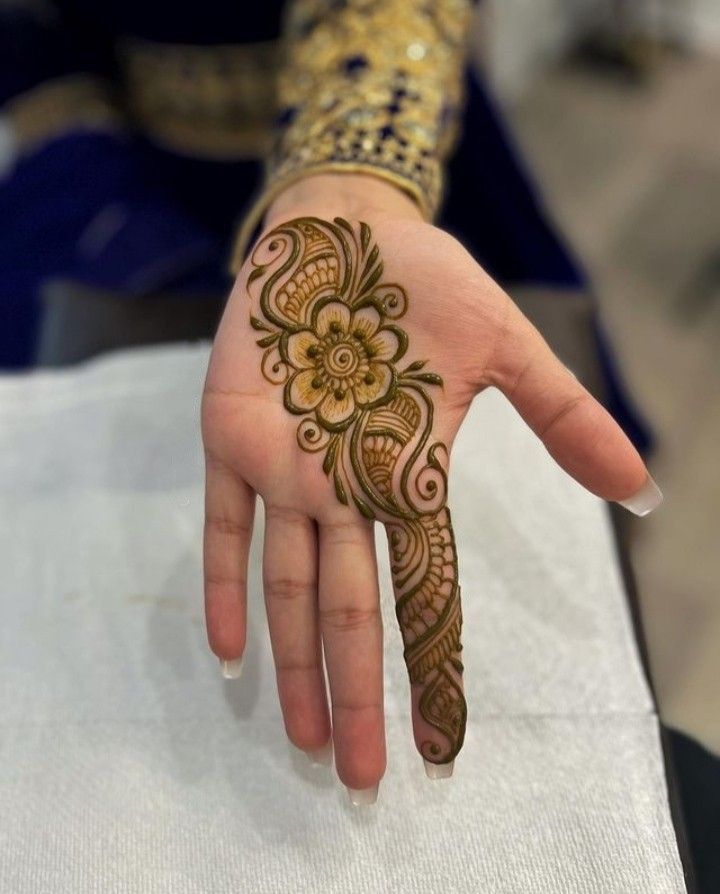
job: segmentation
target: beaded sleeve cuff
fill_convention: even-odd
[[[240,231],[233,267],[239,268],[249,241],[266,208],[281,191],[296,180],[313,173],[340,172],[367,173],[391,182],[414,198],[427,220],[433,218],[442,196],[442,163],[454,140],[462,97],[462,74],[466,36],[472,4],[467,0],[296,0],[290,5],[278,89],[280,108],[276,145],[268,160],[265,187]]]

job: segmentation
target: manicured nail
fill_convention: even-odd
[[[663,495],[660,489],[652,477],[648,474],[645,484],[633,495],[627,499],[617,502],[622,506],[637,516],[642,517],[647,515],[657,508],[663,501]]]
[[[319,749],[308,751],[306,753],[311,764],[316,767],[325,766],[331,766],[333,758],[333,749],[332,740],[329,740],[324,746]]]
[[[348,788],[347,789],[351,804],[354,806],[369,806],[375,804],[377,800],[379,787],[377,784],[373,787],[359,790]]]
[[[221,670],[222,677],[228,680],[238,679],[242,673],[243,659],[241,658],[231,660],[220,660]]]
[[[433,780],[440,779],[449,778],[452,776],[454,767],[454,761],[442,764],[436,764],[424,759],[425,772],[428,778]]]

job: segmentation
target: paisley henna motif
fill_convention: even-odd
[[[306,217],[283,224],[264,237],[254,251],[248,285],[261,280],[259,303],[261,315],[250,319],[262,351],[262,373],[269,382],[282,386],[286,410],[301,417],[296,436],[301,449],[323,454],[323,469],[332,481],[339,502],[355,506],[364,517],[383,522],[388,535],[397,612],[411,684],[421,687],[419,713],[438,735],[420,745],[423,756],[434,764],[451,762],[462,746],[467,712],[462,687],[460,595],[454,537],[447,505],[446,447],[432,438],[433,406],[428,390],[443,384],[439,375],[425,370],[425,360],[400,365],[408,349],[408,335],[397,324],[407,310],[407,295],[401,286],[383,281],[383,262],[366,223],[355,228],[339,217],[332,222]]]

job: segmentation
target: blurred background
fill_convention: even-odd
[[[720,753],[720,550],[720,475],[716,461],[720,435],[720,4],[712,0],[497,0],[487,9],[490,68],[517,137],[557,221],[590,272],[604,321],[636,400],[656,433],[651,465],[668,501],[661,511],[634,526],[632,546],[654,678],[664,718]]]
[[[720,479],[717,460],[720,441],[720,2],[716,0],[487,0],[478,11],[473,47],[555,223],[588,273],[623,378],[655,438],[649,464],[667,499],[663,509],[641,522],[624,522],[635,571],[652,675],[663,721],[694,740],[677,745],[686,797],[703,803],[687,812],[692,834],[705,881],[712,877],[707,848],[720,849],[717,757],[720,753]],[[73,77],[69,92],[35,91],[29,107],[16,97],[62,70],[73,53],[89,51],[50,37],[57,25],[52,2],[0,0],[4,28],[0,35],[4,84],[0,114],[0,366],[9,372],[79,361],[118,346],[211,336],[231,279],[219,272],[218,253],[228,248],[216,234],[239,214],[225,180],[222,136],[201,120],[189,131],[154,85],[154,73],[172,70],[173,100],[190,103],[199,94],[217,95],[219,71],[236,93],[250,94],[248,70],[274,64],[267,44],[250,60],[221,59],[213,70],[193,52],[180,60],[151,57],[140,40],[119,47],[127,78],[138,85],[135,114],[155,129],[156,144],[193,141],[216,162],[211,174],[196,162],[170,163],[151,149],[141,159],[121,156],[108,141],[90,179],[82,139],[67,148],[68,158],[40,163],[40,157],[72,119],[112,136],[123,129],[111,100],[91,82]],[[239,135],[244,155],[263,154],[256,124],[268,116],[269,97],[253,92],[251,128]],[[192,220],[172,200],[173,184],[199,172]],[[60,211],[47,201],[48,189],[61,175],[72,197]],[[258,176],[256,160],[233,168],[234,183],[247,184]],[[90,277],[52,259],[67,257],[71,243]],[[162,287],[170,270],[179,297],[169,311]],[[163,197],[151,199],[135,185],[140,181],[163,185]],[[97,195],[100,211],[83,222],[84,206]],[[30,9],[44,36],[24,25]],[[29,233],[38,249],[34,257],[25,250]]]
[[[720,488],[717,458],[720,441],[720,3],[712,0],[495,0],[486,11],[490,24],[483,49],[510,120],[552,212],[589,271],[605,323],[633,395],[656,435],[649,465],[666,498],[662,509],[645,519],[630,522],[628,534],[655,692],[664,722],[703,744],[706,754],[693,751],[681,738],[676,746],[702,890],[719,890],[720,810],[717,759],[720,750]]]

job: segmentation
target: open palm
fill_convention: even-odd
[[[211,647],[221,659],[238,659],[245,647],[246,566],[256,493],[266,508],[263,580],[281,704],[289,739],[300,748],[315,753],[332,739],[339,776],[351,790],[373,790],[385,769],[382,687],[382,633],[374,540],[374,521],[384,524],[388,537],[396,604],[411,685],[414,735],[431,776],[447,775],[463,740],[467,712],[462,687],[460,595],[456,552],[447,500],[447,472],[452,442],[474,396],[489,384],[501,388],[565,470],[605,499],[624,499],[641,489],[647,476],[643,463],[621,430],[559,361],[516,307],[455,240],[436,228],[416,220],[380,218],[372,223],[302,217],[277,225],[260,239],[240,274],[216,338],[203,399],[203,430],[207,464],[205,558],[207,623]],[[325,688],[325,666],[330,684],[331,716]]]

